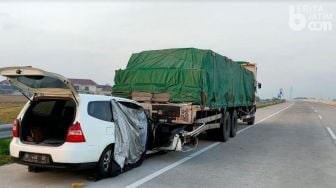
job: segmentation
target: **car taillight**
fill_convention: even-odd
[[[13,123],[12,132],[13,137],[19,137],[19,129],[20,123],[18,119],[15,119]]]
[[[76,122],[76,123],[70,126],[68,130],[66,138],[66,142],[84,142],[86,141],[83,133],[79,122]]]

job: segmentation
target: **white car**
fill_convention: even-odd
[[[111,99],[126,104],[140,107],[137,102],[131,100],[109,96],[105,96],[82,94],[78,94],[69,81],[63,76],[38,69],[30,67],[8,67],[0,69],[0,74],[8,78],[11,83],[22,90],[25,93],[29,93],[33,95],[24,107],[13,124],[13,138],[10,145],[10,155],[17,163],[28,165],[30,171],[36,171],[40,168],[96,168],[101,177],[105,177],[115,173],[120,172],[120,167],[114,159],[114,145],[116,140],[115,135],[116,125],[113,119],[113,113],[111,107]],[[136,162],[141,164],[143,157]]]

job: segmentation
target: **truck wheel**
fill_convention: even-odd
[[[231,127],[231,121],[230,114],[229,112],[225,112],[224,117],[222,117],[220,129],[219,140],[223,142],[225,142],[229,140],[230,131]]]
[[[121,173],[121,169],[120,167],[115,161],[113,157],[114,153],[114,149],[113,146],[108,146],[103,152],[98,163],[97,168],[97,173],[100,178],[105,178],[111,176],[116,176],[120,174]]]
[[[235,137],[237,132],[237,127],[238,119],[237,112],[234,110],[231,117],[231,126],[230,137]]]
[[[247,122],[248,125],[253,125],[255,122],[255,117],[252,117],[248,119]]]

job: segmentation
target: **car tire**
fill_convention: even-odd
[[[103,151],[97,166],[97,173],[100,178],[103,178],[115,176],[119,175],[121,172],[121,168],[116,162],[114,159],[114,148],[113,146],[109,146]]]
[[[231,127],[231,121],[230,114],[229,112],[225,112],[223,117],[221,118],[221,122],[219,135],[219,139],[221,142],[225,142],[229,140],[230,131]]]
[[[41,172],[45,170],[45,168],[33,166],[29,165],[28,168],[28,172],[36,173]]]
[[[255,117],[252,117],[248,119],[247,122],[248,125],[253,125],[255,122]]]
[[[238,116],[236,111],[235,109],[232,113],[231,118],[231,124],[230,137],[235,137],[237,133],[238,125],[237,126],[238,122]]]

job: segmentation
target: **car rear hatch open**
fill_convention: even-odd
[[[58,74],[53,73],[44,71],[40,69],[34,68],[29,66],[27,67],[10,67],[0,68],[0,75],[7,77],[11,84],[12,84],[20,89],[24,92],[30,93],[34,96],[42,96],[63,97],[70,97],[74,99],[78,103],[79,96],[77,92],[68,79]]]

